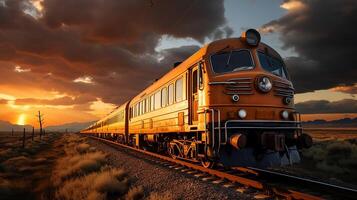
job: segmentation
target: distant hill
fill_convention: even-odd
[[[11,131],[13,128],[15,132],[19,131],[23,131],[23,127],[24,128],[27,130],[32,130],[32,126],[30,125],[20,125],[10,124],[12,123],[5,121],[1,121],[0,119],[0,131],[3,132],[11,132]]]
[[[329,121],[328,121],[321,119],[310,121],[303,122],[303,126],[306,127],[312,127],[310,128],[319,127],[332,127],[336,128],[339,127],[344,128],[353,127],[357,127],[357,118],[352,118],[354,119],[348,118],[345,118],[341,119]]]
[[[90,121],[92,122],[77,122],[62,124],[60,125],[48,126],[44,128],[48,131],[54,131],[65,132],[67,128],[68,133],[69,132],[76,132],[81,130],[89,126],[89,125],[94,123],[94,121]]]

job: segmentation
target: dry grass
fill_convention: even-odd
[[[55,185],[60,184],[62,181],[72,177],[81,176],[85,175],[89,173],[99,171],[106,163],[106,156],[104,153],[100,152],[92,152],[94,153],[90,153],[79,155],[75,155],[72,157],[66,157],[59,159],[59,160],[56,167],[54,171],[54,179]]]
[[[143,199],[144,195],[143,187],[139,186],[138,187],[134,187],[130,188],[130,189],[126,195],[125,198],[125,200],[136,200]]]
[[[3,146],[0,146],[0,199],[35,199],[36,193],[35,188],[48,178],[48,173],[51,169],[49,156],[50,158],[52,150],[50,148],[54,142],[59,138],[59,134],[49,134],[42,138],[40,142],[38,137],[34,141],[30,140],[27,140],[25,148],[21,148],[18,142],[15,143],[11,142]]]
[[[57,188],[55,195],[55,199],[66,200],[82,200],[87,199],[91,200],[98,199],[115,199],[127,197],[133,199],[139,199],[143,197],[143,190],[133,188],[129,191],[130,183],[129,178],[127,173],[120,169],[109,167],[107,160],[107,155],[104,153],[96,150],[96,148],[90,146],[86,141],[86,140],[76,135],[66,136],[65,141],[66,144],[64,148],[65,156],[59,159],[58,160],[52,178],[54,184]]]
[[[173,197],[175,196],[171,193],[169,192],[160,193],[154,192],[152,193],[148,196],[147,200],[174,200],[177,199]]]
[[[327,141],[317,143],[312,147],[303,151],[303,156],[304,162],[312,164],[313,170],[322,171],[326,173],[330,176],[337,177],[344,180],[356,180],[357,176],[357,144],[356,139],[349,139],[351,140]]]
[[[115,169],[104,170],[84,176],[76,178],[71,179],[64,182],[62,187],[57,191],[55,195],[56,199],[75,200],[90,199],[106,199],[114,197],[123,196],[129,189],[129,183],[127,178],[124,178],[125,172],[124,174],[121,170]]]

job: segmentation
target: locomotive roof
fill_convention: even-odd
[[[256,47],[250,46],[240,40],[240,38],[225,38],[227,39],[222,39],[211,42],[207,44],[202,47],[192,55],[185,60],[180,64],[174,68],[169,71],[152,84],[148,86],[141,92],[137,95],[132,98],[128,101],[116,108],[110,113],[95,123],[99,123],[107,119],[112,116],[120,110],[125,108],[128,103],[135,103],[144,96],[153,92],[161,87],[165,84],[170,80],[178,76],[184,72],[188,69],[193,65],[203,58],[204,59],[212,54],[226,49],[228,50],[234,47],[239,47],[249,49],[256,48],[260,50],[265,50],[263,49],[268,48],[271,53],[275,55],[280,57],[278,53],[274,49],[262,42]]]
[[[266,48],[273,49],[264,43],[260,43],[258,47],[253,47],[248,45],[240,40],[240,38],[228,38],[224,39],[217,40],[207,44],[202,47],[192,55],[185,60],[180,64],[166,73],[156,81],[150,85],[145,88],[144,90],[134,97],[132,99],[130,103],[136,103],[140,99],[148,94],[150,94],[161,87],[165,84],[170,80],[173,79],[181,74],[203,58],[204,59],[208,58],[212,54],[222,50],[238,47],[249,49],[255,48],[262,49]],[[273,50],[274,54],[278,54]]]

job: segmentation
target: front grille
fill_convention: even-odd
[[[282,82],[283,81],[274,80],[273,83],[274,91],[274,95],[278,96],[289,97],[293,98],[294,94],[294,89],[290,83]]]
[[[227,80],[232,83],[231,84],[227,84],[225,88],[225,94],[232,95],[238,94],[239,95],[248,95],[253,94],[253,82],[252,78],[233,78],[235,79],[231,79]]]

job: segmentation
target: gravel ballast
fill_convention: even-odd
[[[154,158],[131,150],[112,146],[93,139],[89,139],[89,143],[98,149],[109,154],[109,161],[113,166],[121,168],[128,172],[129,176],[133,178],[133,186],[143,186],[146,194],[147,195],[152,192],[162,193],[169,192],[177,199],[250,199],[253,197],[248,194],[242,194],[236,191],[236,187],[227,188],[222,186],[224,184],[216,184],[206,181],[204,181],[189,174],[184,173],[179,170],[172,169],[156,163],[152,161]]]

